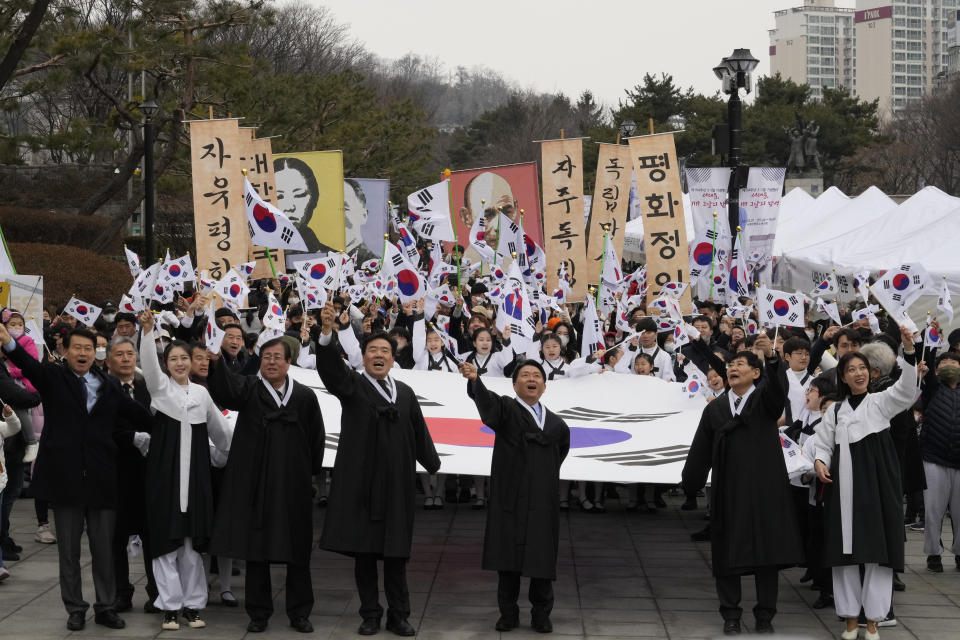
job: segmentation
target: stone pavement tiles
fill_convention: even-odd
[[[607,514],[590,514],[574,509],[562,515],[558,579],[555,585],[554,636],[565,638],[702,638],[723,637],[709,564],[709,543],[692,543],[688,535],[704,526],[703,511],[681,512],[678,498],[668,498],[669,507],[654,514],[625,511],[609,500]],[[472,511],[468,505],[448,505],[444,511],[418,512],[412,558],[407,571],[413,611],[411,621],[422,639],[530,638],[538,635],[530,630],[525,584],[521,593],[522,627],[508,634],[496,633],[496,574],[479,570],[485,512]],[[210,604],[203,614],[207,628],[161,632],[159,616],[142,613],[144,579],[140,560],[131,560],[136,586],[133,611],[123,614],[128,627],[114,632],[94,624],[90,610],[87,629],[72,634],[65,627],[66,616],[59,596],[56,547],[35,544],[33,507],[30,500],[20,500],[13,509],[13,537],[25,548],[20,562],[7,562],[12,577],[0,584],[0,638],[20,640],[67,638],[168,638],[224,640],[258,635],[246,633],[247,618],[242,607],[231,609],[221,606],[214,576]],[[927,573],[922,548],[922,533],[907,532],[907,592],[895,594],[896,627],[880,629],[884,640],[949,638],[960,639],[960,576],[950,555],[944,554],[944,574]],[[311,561],[316,603],[311,617],[317,638],[356,638],[359,602],[353,584],[352,559],[316,550]],[[814,610],[809,607],[817,594],[800,582],[801,568],[781,572],[779,608],[774,624],[780,638],[837,638],[843,627],[832,609]],[[284,611],[283,568],[274,569],[275,612],[264,638],[304,638],[288,627]],[[753,584],[751,578],[744,578],[744,635],[752,633]],[[86,548],[83,556],[85,597],[94,598]],[[234,592],[243,603],[243,577],[234,578]],[[318,539],[325,511],[317,508],[315,535]],[[944,540],[953,540],[948,521],[945,525]]]

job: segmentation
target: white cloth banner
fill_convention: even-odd
[[[704,406],[703,397],[690,398],[682,385],[666,382],[653,377],[611,373],[602,373],[566,380],[549,381],[541,403],[565,420],[571,431],[571,447],[560,473],[562,479],[603,481],[622,483],[646,482],[677,484]],[[390,375],[412,387],[418,396],[421,408],[441,460],[440,472],[470,475],[489,475],[495,434],[480,421],[474,402],[467,397],[465,378],[455,373],[394,369]],[[290,367],[291,377],[316,391],[324,419],[327,450],[324,457],[324,467],[333,466],[340,431],[341,405],[335,397],[326,392],[316,371]],[[491,391],[512,397],[514,392],[509,378],[488,378],[483,382]]]
[[[743,228],[746,260],[751,267],[753,281],[761,281],[768,278],[761,278],[757,276],[772,259],[785,173],[785,168],[763,167],[753,167],[749,170],[747,188],[740,190],[740,224]]]

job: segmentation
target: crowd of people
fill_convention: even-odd
[[[220,303],[210,291],[187,284],[173,302],[133,315],[109,300],[93,326],[86,327],[62,307],[43,311],[43,341],[26,336],[22,312],[5,309],[0,327],[2,416],[0,581],[16,577],[2,563],[18,560],[21,549],[10,536],[11,507],[24,494],[34,501],[38,543],[58,544],[61,592],[71,631],[84,628],[89,605],[81,593],[80,543],[86,529],[92,557],[95,623],[117,630],[134,603],[129,564],[132,546],[141,551],[147,576],[145,612],[160,614],[162,629],[200,628],[211,587],[224,606],[239,606],[231,585],[242,559],[249,632],[264,631],[273,612],[270,564],[286,565],[286,613],[293,629],[309,633],[313,594],[310,570],[314,507],[326,508],[319,547],[354,557],[362,635],[376,634],[386,612],[386,628],[399,635],[414,635],[405,575],[416,509],[443,509],[450,500],[488,511],[482,566],[499,572],[497,630],[518,627],[520,576],[529,577],[533,629],[549,633],[557,555],[559,512],[571,507],[602,514],[610,498],[629,510],[666,508],[665,492],[684,496],[683,510],[695,510],[706,496],[710,523],[696,538],[710,541],[724,633],[741,632],[740,577],[756,576],[756,632],[773,632],[779,568],[801,565],[819,595],[814,607],[833,607],[847,621],[843,638],[855,638],[862,622],[870,639],[878,638],[877,625],[896,624],[891,599],[904,567],[904,526],[923,531],[928,571],[943,572],[942,521],[960,508],[960,329],[950,333],[942,354],[882,314],[878,325],[843,310],[840,323],[810,315],[805,327],[757,328],[757,312],[747,297],[729,305],[711,300],[695,301],[683,342],[654,306],[638,302],[639,281],[623,294],[633,306],[603,316],[603,349],[583,344],[585,305],[561,304],[537,317],[533,342],[520,345],[508,326],[498,331],[494,280],[448,274],[451,296],[438,301],[361,298],[336,290],[321,307],[309,308],[291,278],[251,281],[247,307],[219,305],[211,319],[224,334],[217,353],[207,350],[207,313]],[[557,380],[597,374],[652,376],[671,383],[703,377],[704,411],[678,486],[560,482],[560,467],[570,447],[566,423],[538,402],[546,385]],[[496,434],[490,477],[445,475],[413,389],[389,375],[393,367],[462,374],[482,419]],[[327,436],[316,394],[288,375],[292,365],[315,369],[343,409],[335,465],[322,468]],[[804,474],[788,478],[780,435],[797,444],[813,464]],[[482,382],[493,377],[511,378],[517,398],[494,395]],[[271,298],[283,309],[284,331],[263,326]],[[378,563],[382,561],[387,611],[379,604]],[[950,546],[960,571],[960,540]]]

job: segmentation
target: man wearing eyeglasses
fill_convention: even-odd
[[[211,546],[212,555],[246,559],[245,607],[249,617],[248,632],[264,632],[273,611],[273,595],[270,576],[270,563],[286,565],[286,609],[290,624],[296,631],[307,633],[314,631],[309,618],[314,602],[310,569],[310,556],[313,538],[312,505],[312,475],[321,472],[325,433],[317,397],[311,389],[291,379],[288,375],[292,354],[289,343],[279,337],[265,342],[260,351],[260,369],[258,375],[242,376],[234,372],[218,354],[209,363],[208,388],[213,399],[219,406],[239,412],[229,457],[226,466]]]

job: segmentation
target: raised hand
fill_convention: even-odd
[[[154,323],[154,318],[152,312],[148,310],[145,310],[140,313],[139,318],[143,334],[145,335],[150,333],[153,331]]]

